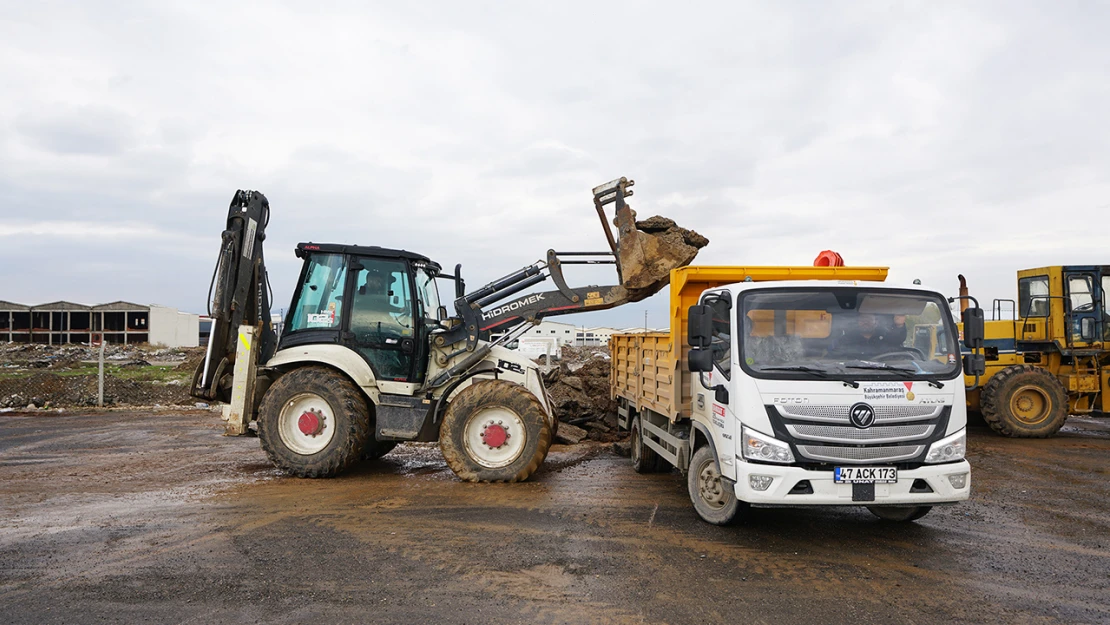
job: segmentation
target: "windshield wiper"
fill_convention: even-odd
[[[906,374],[901,377],[907,377],[919,373],[918,371],[901,367],[895,367],[886,363],[868,362],[862,362],[859,364],[844,364],[844,368],[883,370]],[[934,380],[927,380],[928,384],[938,389],[943,389],[944,384]],[[923,370],[919,372],[925,374]]]
[[[781,366],[761,367],[760,371],[797,371],[815,374],[817,377],[828,378],[829,374],[826,370],[804,365],[791,365],[789,366]],[[859,383],[849,380],[843,380],[843,384],[852,388],[859,388]]]

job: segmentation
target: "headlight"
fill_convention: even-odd
[[[962,429],[955,434],[936,442],[931,445],[925,460],[926,463],[939,463],[956,461],[964,458],[966,450],[966,429]]]
[[[788,445],[773,438],[759,433],[744,426],[742,430],[743,440],[742,454],[745,459],[779,463],[794,463],[794,457]]]

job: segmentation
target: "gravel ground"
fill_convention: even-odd
[[[1110,422],[1073,418],[1059,437],[1047,440],[1010,440],[979,429],[970,438],[974,496],[965,504],[937,509],[914,525],[881,523],[861,508],[758,511],[739,527],[717,528],[696,520],[679,474],[639,475],[600,442],[553,449],[544,468],[528,483],[508,485],[463,484],[455,479],[431,444],[409,444],[336,480],[302,480],[283,476],[269,465],[254,438],[221,438],[222,423],[214,411],[166,411],[0,414],[0,622],[6,623],[666,623],[1110,623]]]

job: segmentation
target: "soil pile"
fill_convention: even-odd
[[[618,431],[616,423],[616,403],[610,396],[610,363],[608,347],[571,348],[563,347],[559,366],[545,374],[544,381],[560,424],[557,436],[561,442],[573,443],[585,438],[597,441],[610,442],[622,439],[627,435]]]

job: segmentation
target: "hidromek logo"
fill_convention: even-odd
[[[544,300],[543,294],[535,294],[514,302],[505,305],[493,310],[483,313],[483,321],[500,316],[508,312],[514,311],[525,306]]]

